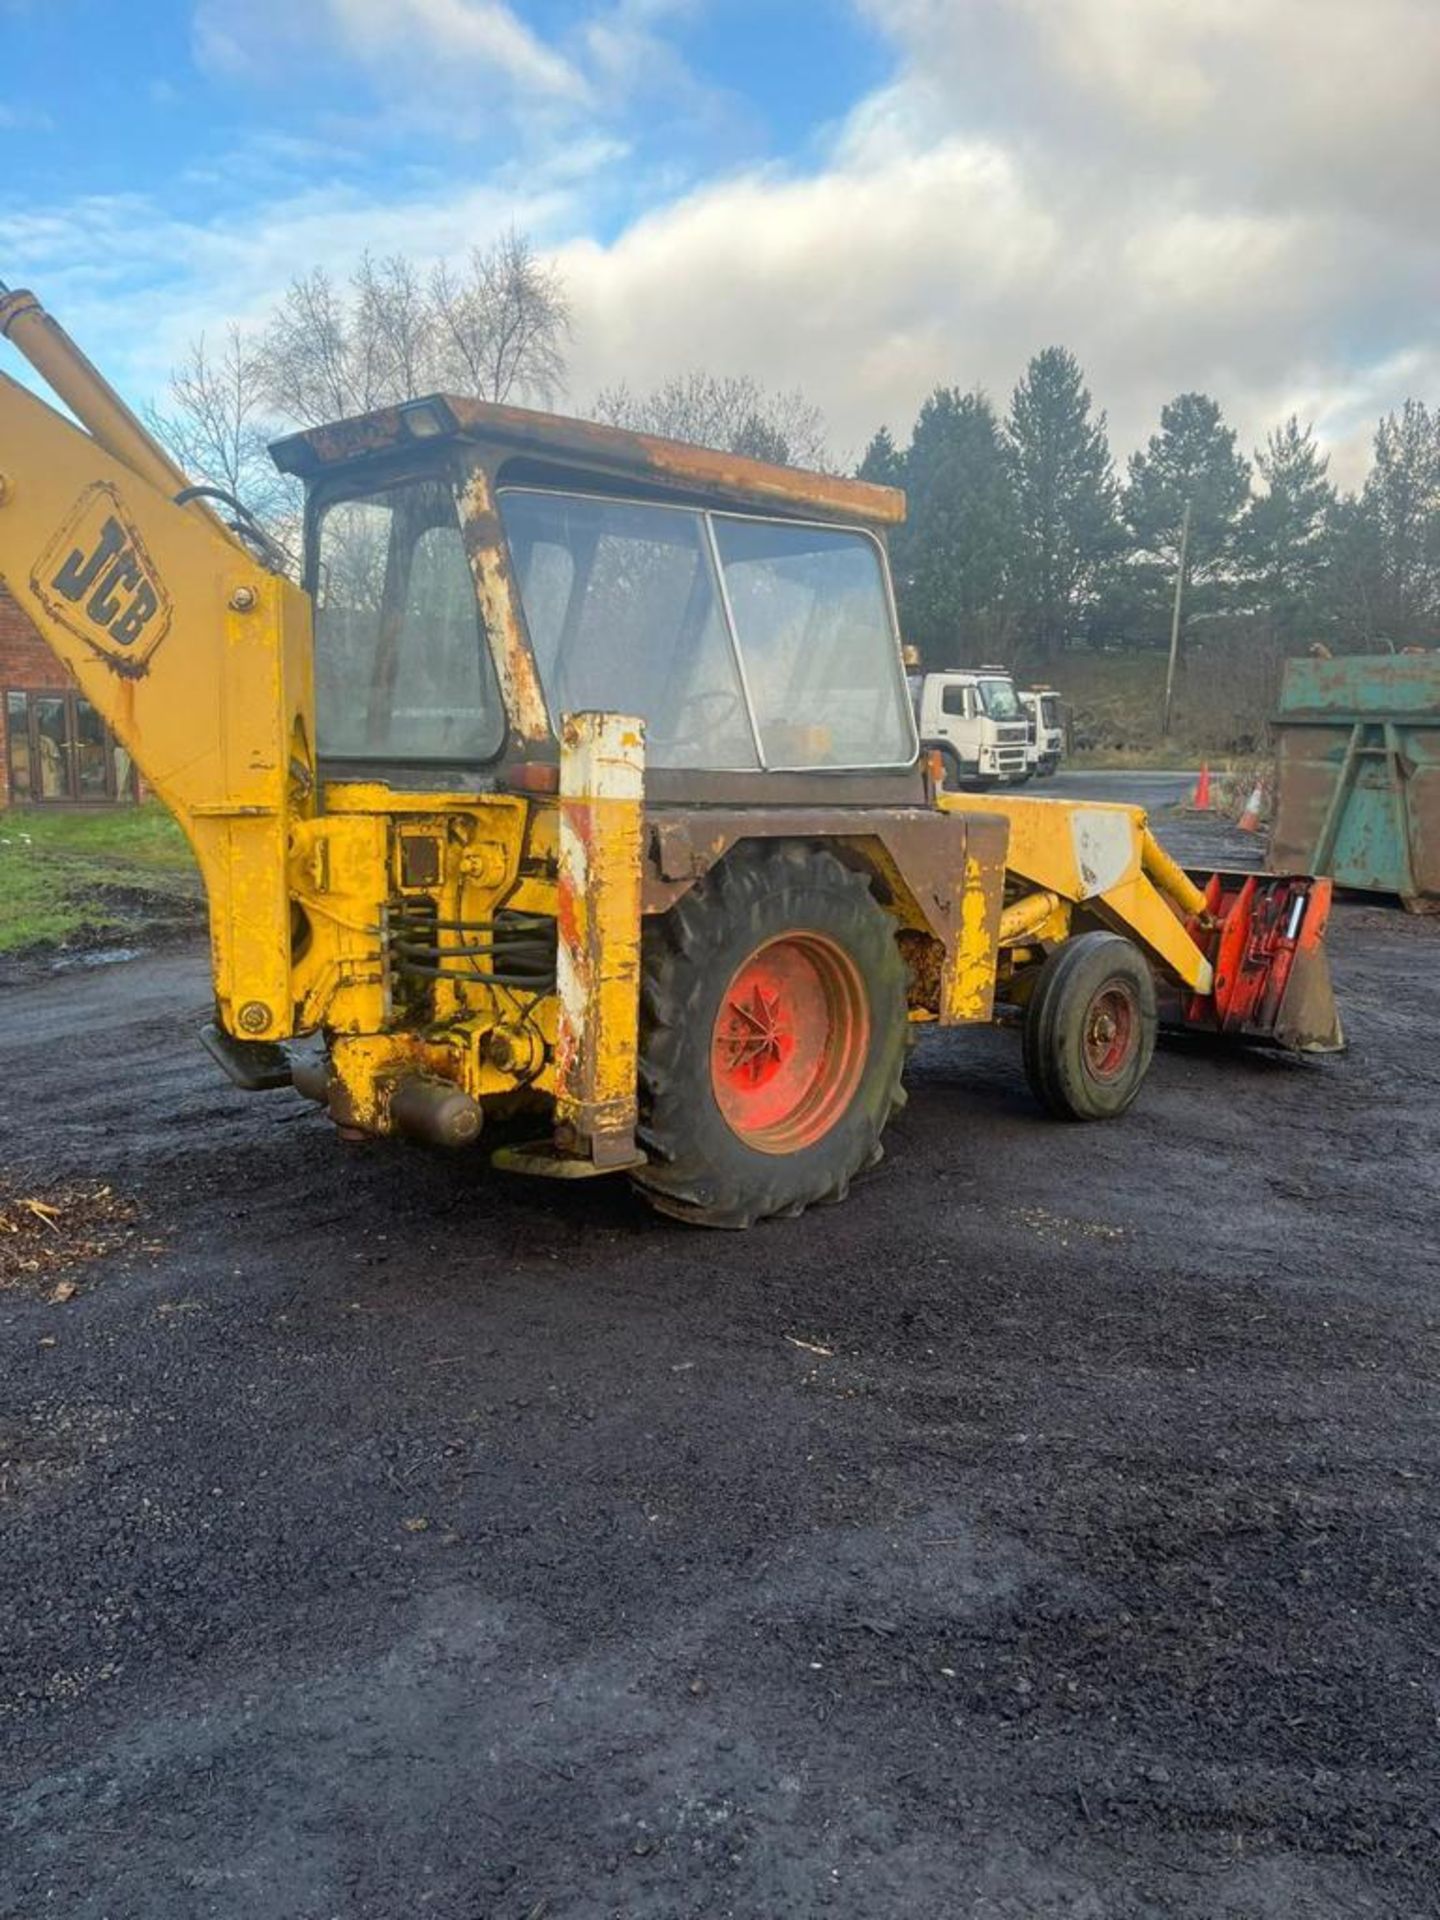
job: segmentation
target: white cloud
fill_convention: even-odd
[[[344,80],[354,101],[353,122],[376,136],[396,131],[470,141],[493,139],[499,128],[532,153],[584,123],[614,125],[644,100],[667,115],[711,116],[716,99],[686,67],[666,29],[695,10],[701,0],[590,0],[548,38],[526,23],[510,0],[300,0],[196,0],[191,39],[198,64],[213,76],[263,88],[298,64]],[[318,111],[335,113],[334,100],[325,98]]]
[[[651,209],[603,242],[592,231],[627,164],[612,102],[688,83],[665,40],[666,23],[693,0],[601,0],[555,45],[543,44],[506,9],[465,0],[319,0],[307,11],[290,0],[201,0],[212,60],[272,59],[286,18],[339,23],[339,52],[368,74],[391,68],[401,92],[415,84],[389,37],[403,19],[412,51],[448,49],[447,75],[500,74],[512,100],[540,102],[541,141],[477,184],[442,175],[381,203],[354,186],[280,187],[288,161],[326,173],[324,148],[293,150],[263,137],[236,164],[254,184],[254,212],[193,222],[114,196],[0,217],[0,257],[25,261],[40,290],[141,397],[158,387],[190,334],[263,312],[294,273],[319,263],[341,273],[362,253],[456,254],[514,220],[557,249],[574,297],[573,399],[620,378],[639,388],[694,365],[803,387],[831,418],[837,452],[857,452],[881,420],[903,435],[934,384],[985,385],[1002,404],[1030,353],[1057,341],[1077,351],[1122,455],[1152,431],[1161,402],[1187,387],[1212,391],[1250,446],[1290,410],[1315,421],[1346,481],[1358,477],[1375,416],[1409,394],[1440,399],[1440,344],[1433,326],[1440,254],[1432,185],[1439,161],[1440,4],[1431,0],[1074,0],[858,0],[895,43],[895,72],[834,130],[824,155],[805,172],[759,166],[697,186],[650,184]],[[360,112],[345,136],[364,139]]]
[[[194,42],[198,61],[211,71],[262,80],[279,44],[328,47],[331,59],[354,62],[386,82],[443,91],[462,73],[472,82],[477,73],[493,76],[524,94],[581,100],[589,90],[578,70],[527,27],[504,0],[319,0],[307,9],[287,0],[254,0],[240,8],[228,0],[200,0],[194,19]]]
[[[0,258],[23,264],[25,279],[104,370],[130,397],[143,401],[159,396],[190,340],[234,320],[245,326],[262,321],[296,273],[318,266],[343,277],[367,250],[378,256],[401,252],[423,260],[453,257],[496,236],[513,221],[536,233],[573,216],[565,184],[541,175],[527,197],[487,183],[458,193],[448,188],[382,205],[356,188],[331,185],[293,192],[246,219],[228,211],[207,222],[180,219],[141,195],[93,195],[49,209],[0,212]]]
[[[437,61],[498,73],[522,92],[580,99],[589,91],[583,78],[571,64],[543,43],[502,0],[327,0],[332,25],[341,45],[368,65],[381,66],[400,60],[408,70],[417,64],[432,71]]]
[[[891,83],[860,103],[836,136],[829,162],[804,179],[763,172],[707,187],[644,218],[605,249],[580,241],[565,256],[578,299],[577,385],[624,376],[637,385],[693,361],[804,385],[829,414],[841,449],[857,448],[882,418],[902,433],[934,383],[983,384],[1002,402],[1030,353],[1056,340],[1078,351],[1121,453],[1144,440],[1165,398],[1192,386],[1213,391],[1250,445],[1290,409],[1314,419],[1345,480],[1358,476],[1376,412],[1440,387],[1433,317],[1440,262],[1432,183],[1440,158],[1440,5],[1422,0],[1209,0],[863,0],[876,25],[893,35],[901,64]]]

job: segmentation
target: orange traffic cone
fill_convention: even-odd
[[[1203,763],[1192,798],[1192,807],[1196,810],[1208,810],[1211,806],[1210,775],[1207,762]]]
[[[1259,829],[1261,822],[1261,812],[1264,801],[1263,784],[1257,781],[1252,790],[1238,823],[1239,831],[1254,832]]]

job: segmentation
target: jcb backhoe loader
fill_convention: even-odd
[[[1321,945],[1330,887],[1309,877],[1192,881],[1162,852],[1136,808],[945,793],[919,751],[891,597],[884,533],[905,511],[901,493],[463,397],[428,397],[281,440],[273,456],[306,487],[303,587],[281,576],[237,505],[192,486],[30,293],[0,291],[0,327],[81,424],[0,375],[0,575],[121,740],[194,845],[209,898],[216,1016],[207,1044],[241,1087],[301,1086],[347,1134],[404,1134],[457,1147],[477,1140],[486,1114],[536,1115],[533,1140],[496,1154],[510,1169],[565,1178],[624,1169],[657,1208],[699,1223],[734,1227],[836,1198],[877,1158],[916,1024],[1016,1020],[1035,1092],[1059,1116],[1105,1118],[1128,1108],[1149,1066],[1158,1021],[1275,1044],[1332,1048],[1340,1038]],[[323,1058],[297,1064],[288,1041],[321,1035]]]

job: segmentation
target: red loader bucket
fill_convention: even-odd
[[[1187,930],[1212,963],[1215,984],[1210,995],[1181,994],[1167,1024],[1256,1044],[1266,1044],[1303,1052],[1336,1052],[1345,1044],[1323,942],[1331,906],[1332,884],[1328,877],[1277,876],[1220,872],[1204,882],[1206,913],[1187,921]]]

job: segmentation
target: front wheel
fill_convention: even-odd
[[[942,784],[946,791],[959,792],[965,783],[966,769],[955,749],[947,742],[926,741],[922,743],[922,753],[937,755],[940,765]]]
[[[853,1177],[880,1158],[880,1135],[892,1111],[904,1101],[901,1077],[908,1037],[906,974],[889,918],[874,900],[865,879],[822,848],[782,844],[733,853],[646,931],[642,1004],[640,1137],[650,1159],[634,1183],[657,1209],[698,1224],[735,1228],[844,1197]]]
[[[1138,1094],[1153,1057],[1157,1025],[1156,994],[1149,964],[1130,940],[1099,930],[1072,938],[1053,950],[1041,966],[1026,1007],[1023,1031],[1024,1067],[1033,1092],[1052,1114],[1070,1120],[1113,1118],[1126,1110]]]

